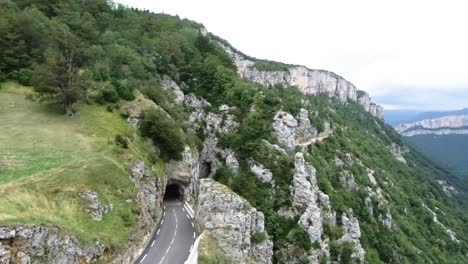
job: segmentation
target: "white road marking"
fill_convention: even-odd
[[[189,252],[191,252],[193,248],[193,243],[190,248]]]
[[[190,219],[189,215],[188,214],[186,215],[188,219]]]
[[[163,224],[164,220],[164,218],[161,222],[161,226]]]
[[[194,225],[192,221],[191,224],[193,228],[194,226]]]
[[[160,231],[160,229],[158,229],[157,234],[158,235]]]
[[[163,263],[163,262],[171,248],[174,242],[177,232],[177,228],[178,222],[177,215],[175,213],[175,209],[173,209],[173,213],[175,218],[175,231],[171,242],[169,247],[167,249],[163,257],[159,263],[159,264]]]
[[[155,240],[153,240],[152,244],[151,242],[151,247],[153,247],[155,242]]]
[[[142,263],[147,256],[147,255],[146,253],[142,259],[141,259],[140,263]]]
[[[165,215],[165,210],[163,213],[163,218]]]
[[[196,235],[194,231],[193,236],[194,239]]]
[[[185,213],[185,209],[183,208],[182,209]]]

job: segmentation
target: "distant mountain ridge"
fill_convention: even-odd
[[[405,136],[425,135],[430,134],[438,135],[461,134],[468,134],[468,108],[466,108],[461,110],[444,112],[428,112],[422,113],[416,116],[413,121],[401,124],[395,127],[396,131]]]
[[[446,111],[434,111],[424,112],[419,114],[410,121],[411,122],[415,122],[424,120],[429,119],[441,118],[442,117],[458,115],[468,115],[468,108],[465,108],[460,110]]]

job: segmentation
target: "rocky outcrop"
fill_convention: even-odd
[[[190,115],[188,120],[191,126],[194,130],[201,129],[206,136],[203,144],[203,148],[199,156],[200,170],[200,177],[212,177],[215,173],[217,169],[221,167],[224,163],[218,158],[221,157],[226,160],[226,165],[235,171],[237,171],[239,165],[232,150],[218,148],[217,145],[218,140],[217,135],[224,134],[238,130],[239,125],[234,115],[230,114],[230,111],[234,108],[227,105],[221,105],[218,109],[219,113],[214,113],[206,110],[212,105],[203,98],[199,98],[192,94],[188,94],[185,98],[184,104],[190,112]]]
[[[137,191],[137,203],[140,209],[139,219],[134,233],[128,238],[126,250],[116,256],[112,262],[114,264],[125,264],[130,263],[139,255],[145,244],[146,239],[152,232],[156,222],[160,218],[162,211],[164,192],[166,186],[164,181],[154,175],[150,168],[147,167],[144,162],[138,162],[131,167],[130,171],[130,175]]]
[[[443,180],[438,180],[437,183],[441,186],[444,193],[448,196],[452,196],[452,194],[457,194],[458,192],[455,187],[448,184],[447,181]]]
[[[174,94],[175,98],[174,97],[175,102],[179,103],[183,103],[185,98],[185,96],[181,89],[169,76],[165,75],[164,74],[161,78],[161,86],[163,90],[170,91]]]
[[[403,147],[395,143],[392,143],[389,147],[389,149],[393,155],[394,155],[396,159],[404,163],[406,163],[406,161],[403,155],[405,154],[409,151],[407,147]]]
[[[353,216],[348,217],[344,212],[342,216],[342,220],[344,235],[338,241],[345,242],[351,242],[354,244],[354,248],[353,252],[351,256],[352,258],[357,259],[362,263],[364,263],[365,251],[362,247],[360,242],[361,232],[358,219]]]
[[[309,112],[306,110],[302,108],[297,116],[298,124],[295,137],[295,144],[298,145],[307,145],[311,142],[317,137],[318,131],[312,125],[309,118]]]
[[[268,183],[272,183],[273,179],[273,175],[271,171],[264,167],[263,165],[252,160],[251,160],[247,163],[249,163],[249,167],[252,173],[263,182]]]
[[[341,172],[339,178],[340,183],[343,187],[349,191],[356,191],[357,189],[357,185],[355,181],[354,176],[350,171],[346,170],[345,170]]]
[[[286,112],[282,111],[278,111],[274,117],[273,126],[274,133],[279,143],[283,145],[290,151],[294,150],[295,144],[295,135],[298,124],[296,119],[290,114]]]
[[[279,143],[286,147],[287,151],[292,152],[296,146],[306,146],[326,138],[333,133],[329,123],[325,121],[324,125],[325,129],[322,133],[318,133],[316,129],[312,125],[308,116],[309,112],[305,109],[301,109],[296,119],[290,113],[283,111],[278,111],[275,116],[272,124],[273,132]]]
[[[96,260],[104,254],[104,246],[97,242],[95,244],[83,245],[73,236],[62,232],[59,228],[50,226],[30,225],[32,226],[8,227],[9,226],[0,227],[0,263],[5,264],[21,263],[22,264],[40,264],[44,263],[55,264],[76,264],[89,263]]]
[[[323,231],[321,209],[317,203],[320,191],[316,182],[316,173],[315,168],[306,162],[302,153],[297,153],[295,156],[295,167],[292,186],[291,190],[292,194],[292,207],[298,212],[303,212],[299,220],[299,225],[303,227],[309,235],[310,240],[313,242],[320,242]]]
[[[264,226],[264,215],[251,206],[248,202],[233,192],[225,186],[210,179],[200,179],[199,196],[196,205],[196,220],[204,229],[217,239],[219,246],[227,256],[239,263],[272,263],[273,249],[273,244],[266,233]],[[264,233],[266,238],[262,241],[253,241],[252,236],[258,233]]]
[[[438,135],[459,134],[468,134],[468,115],[452,115],[431,119],[427,119],[411,123],[401,124],[395,128],[397,132],[404,136],[412,136],[430,134]]]
[[[190,200],[192,195],[195,191],[197,187],[198,180],[200,173],[200,169],[199,156],[197,151],[192,151],[190,147],[186,146],[182,154],[183,159],[180,161],[176,161],[172,160],[166,164],[166,176],[167,184],[176,184],[183,188],[185,198]]]
[[[460,242],[456,237],[456,233],[452,230],[449,228],[448,228],[438,220],[437,214],[425,204],[423,202],[423,207],[426,208],[433,217],[433,222],[439,225],[443,228],[444,228],[447,234],[451,240],[456,242]]]
[[[281,85],[287,87],[295,87],[305,94],[325,94],[331,97],[335,97],[342,102],[350,101],[354,102],[358,102],[358,93],[356,87],[342,77],[332,72],[320,70],[309,69],[303,66],[288,66],[285,70],[265,71],[258,70],[255,66],[255,61],[246,58],[242,55],[230,48],[220,43],[220,44],[233,59],[239,73],[241,77],[248,79],[266,86]],[[377,110],[370,113],[379,118],[383,119],[383,108],[379,106]],[[364,105],[366,112],[370,110]]]
[[[101,202],[97,193],[93,191],[87,191],[79,193],[80,197],[88,202],[88,206],[85,210],[90,214],[93,220],[98,221],[102,221],[103,216],[109,212],[113,209],[113,205],[112,204],[106,205]]]

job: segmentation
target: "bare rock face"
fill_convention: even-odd
[[[262,140],[265,145],[271,150],[276,151],[283,155],[288,155],[286,151],[287,150],[285,150],[279,146],[275,144],[271,144],[271,143],[265,140]]]
[[[238,163],[232,151],[222,149],[217,147],[218,138],[217,137],[218,134],[224,134],[238,130],[239,124],[236,120],[235,116],[229,113],[234,108],[227,105],[221,105],[218,109],[220,113],[207,112],[207,108],[212,105],[202,98],[199,98],[192,94],[188,94],[185,98],[184,104],[191,113],[188,121],[189,121],[193,129],[201,129],[206,136],[206,137],[203,143],[203,148],[199,156],[200,170],[200,177],[211,177],[215,174],[217,169],[223,165],[222,161],[217,158],[220,156],[226,160],[226,165],[235,171],[238,169]]]
[[[263,213],[259,212],[254,208],[245,200],[233,192],[225,186],[210,179],[200,179],[199,194],[196,209],[196,220],[205,228],[205,232],[208,232],[216,238],[220,247],[226,255],[234,260],[238,263],[272,263],[273,249],[273,244],[266,233],[264,227],[264,218]],[[252,234],[265,232],[266,240],[256,243],[252,242]]]
[[[290,114],[286,112],[282,111],[278,111],[274,118],[273,125],[274,133],[277,138],[279,143],[287,147],[288,150],[290,151],[294,150],[295,144],[295,135],[298,124],[297,120]]]
[[[349,217],[344,213],[343,212],[342,219],[344,234],[339,240],[340,241],[346,241],[354,243],[355,247],[352,255],[351,254],[352,258],[356,259],[360,261],[360,263],[364,263],[365,254],[365,250],[363,249],[361,244],[360,241],[361,233],[358,219],[353,216]]]
[[[190,147],[186,146],[182,154],[183,159],[180,161],[175,161],[173,160],[166,164],[166,172],[167,184],[176,183],[183,187],[184,191],[184,197],[191,199],[190,198],[197,186],[198,179],[200,174],[200,165],[197,151],[192,151]]]
[[[73,236],[63,233],[56,227],[33,225],[30,226],[8,227],[0,227],[0,263],[5,264],[21,263],[34,264],[50,263],[51,264],[74,264],[89,263],[98,259],[104,254],[104,246],[97,242],[95,244],[83,245]]]
[[[293,198],[292,202],[293,208],[299,212],[303,212],[299,220],[299,225],[303,227],[307,232],[312,243],[316,241],[320,242],[323,231],[321,209],[318,205],[317,200],[318,200],[320,191],[316,182],[316,171],[314,167],[307,163],[305,161],[303,154],[299,152],[295,156],[295,169],[293,179],[293,184],[291,189]]]
[[[455,187],[448,184],[447,181],[443,180],[438,180],[437,182],[442,188],[442,189],[447,196],[451,196],[453,194],[457,194],[458,192]]]
[[[367,93],[358,92],[355,86],[340,76],[332,72],[320,70],[309,69],[303,66],[291,66],[283,70],[271,71],[260,71],[255,68],[255,62],[248,59],[242,55],[228,47],[220,43],[227,53],[232,57],[240,75],[242,77],[266,86],[282,85],[286,87],[295,87],[305,94],[325,94],[331,97],[335,97],[344,103],[348,101],[356,102],[357,101],[363,105],[366,111],[370,111],[370,99]],[[383,108],[379,106],[371,113],[378,118],[383,119]],[[359,102],[358,95],[366,94],[368,98]]]
[[[273,179],[273,175],[271,171],[264,167],[263,165],[252,160],[250,160],[249,163],[249,167],[252,173],[263,182],[268,183],[272,183]]]
[[[402,161],[400,162],[406,163],[406,161],[403,155],[408,152],[408,149],[399,145],[395,143],[392,143],[389,147],[390,150],[397,160]]]
[[[175,97],[175,101],[178,103],[183,103],[185,98],[185,96],[181,89],[169,76],[163,75],[161,79],[161,85],[164,90],[167,90],[172,91]]]
[[[226,152],[226,156],[225,160],[226,166],[227,167],[236,173],[238,172],[239,167],[239,163],[235,156],[234,152],[231,150],[227,150]]]
[[[370,98],[369,94],[363,91],[358,91],[358,103],[362,105],[366,111],[370,112]]]
[[[282,111],[278,111],[274,117],[272,126],[274,135],[275,135],[279,143],[285,146],[288,152],[292,152],[296,146],[306,146],[326,138],[333,133],[328,122],[324,122],[325,132],[319,133],[312,125],[308,116],[309,114],[306,109],[301,109],[296,119],[289,113]]]
[[[89,203],[86,209],[86,210],[91,216],[93,220],[97,221],[101,221],[105,214],[113,210],[113,206],[112,204],[106,205],[101,202],[97,193],[93,191],[86,191],[79,194],[81,198],[85,200]]]
[[[317,136],[318,132],[317,131],[311,124],[309,117],[309,112],[305,109],[301,108],[299,113],[297,117],[298,122],[298,126],[296,131],[295,140],[295,144],[298,145],[307,145],[311,143]]]

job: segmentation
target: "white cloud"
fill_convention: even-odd
[[[352,82],[360,89],[368,91],[380,103],[386,103],[391,91],[403,87],[429,95],[442,93],[449,99],[451,94],[455,93],[463,98],[457,98],[457,104],[468,106],[468,36],[466,32],[468,3],[464,1],[440,1],[398,0],[390,1],[360,0],[348,1],[326,0],[321,1],[299,0],[280,1],[246,0],[230,1],[208,0],[167,0],[163,1],[121,0],[119,2],[151,11],[179,15],[202,23],[212,32],[228,40],[241,51],[252,56],[334,71]],[[441,102],[435,98],[428,98],[433,108],[441,108],[452,104],[449,102]],[[411,105],[413,101],[409,100],[394,105]],[[414,100],[414,105],[419,104],[419,100]]]

